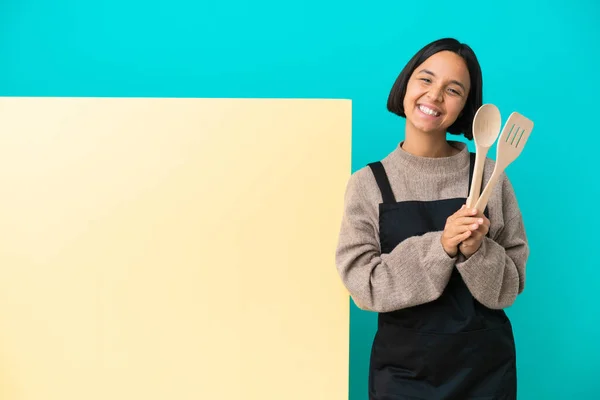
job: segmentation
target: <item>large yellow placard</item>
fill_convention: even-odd
[[[345,185],[350,172],[351,102],[341,100],[57,98],[1,98],[0,107],[0,400],[220,400],[346,400],[348,394],[349,300],[335,271],[334,256]]]

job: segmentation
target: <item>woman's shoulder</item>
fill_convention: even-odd
[[[503,219],[510,219],[520,214],[520,211],[515,190],[509,176],[510,170],[504,170],[501,174],[492,192],[488,203],[489,207],[497,208],[497,213],[502,216]],[[487,157],[484,167],[483,180],[484,188],[489,181],[496,165],[496,161]]]
[[[494,189],[496,191],[507,192],[514,192],[509,176],[509,175],[505,169],[501,174]],[[483,181],[485,185],[491,177],[496,166],[496,160],[487,157],[485,161],[483,175]]]
[[[389,160],[390,156],[388,155],[381,159],[368,162],[357,169],[350,175],[347,185],[347,194],[375,206],[382,201],[381,191],[375,175],[383,172],[392,186],[397,185],[393,178],[390,174],[389,167],[390,169]],[[377,170],[381,167],[380,171]]]
[[[350,176],[348,180],[348,190],[355,191],[360,191],[364,195],[372,191],[377,188],[377,184],[372,168],[368,164],[359,168],[353,172]]]

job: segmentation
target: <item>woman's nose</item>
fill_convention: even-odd
[[[442,100],[442,89],[438,87],[431,87],[427,94],[429,98],[438,102]]]

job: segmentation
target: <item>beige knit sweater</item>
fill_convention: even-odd
[[[358,307],[377,312],[387,312],[433,301],[441,295],[455,265],[473,296],[483,305],[496,309],[509,307],[524,288],[526,262],[530,254],[523,222],[513,188],[505,174],[499,180],[488,202],[490,225],[489,237],[485,237],[479,250],[468,259],[460,254],[453,258],[449,257],[441,245],[441,230],[403,240],[390,254],[381,254],[378,224],[378,205],[381,201],[381,194],[370,168],[366,166],[352,174],[347,186],[344,202],[344,210],[336,253],[337,268],[342,280]],[[419,200],[424,201],[468,196],[469,174],[469,153],[465,143],[449,142],[462,151],[454,156],[442,158],[428,158],[415,156],[403,150],[400,144],[382,160],[397,201]],[[488,158],[485,163],[483,182],[488,183],[495,162]]]

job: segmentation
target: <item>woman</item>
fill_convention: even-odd
[[[427,45],[410,60],[392,87],[388,102],[388,110],[406,119],[405,139],[386,157],[355,172],[349,180],[345,197],[345,207],[336,256],[337,268],[344,283],[358,307],[378,313],[378,325],[372,348],[369,373],[369,400],[429,399],[516,399],[516,354],[511,324],[503,309],[511,305],[524,288],[526,263],[529,250],[523,222],[513,189],[505,174],[498,182],[483,214],[466,207],[475,157],[462,142],[446,140],[446,132],[472,139],[471,127],[475,112],[482,104],[482,80],[479,62],[470,47],[453,39],[442,39]],[[495,162],[486,159],[483,182],[489,180]]]

